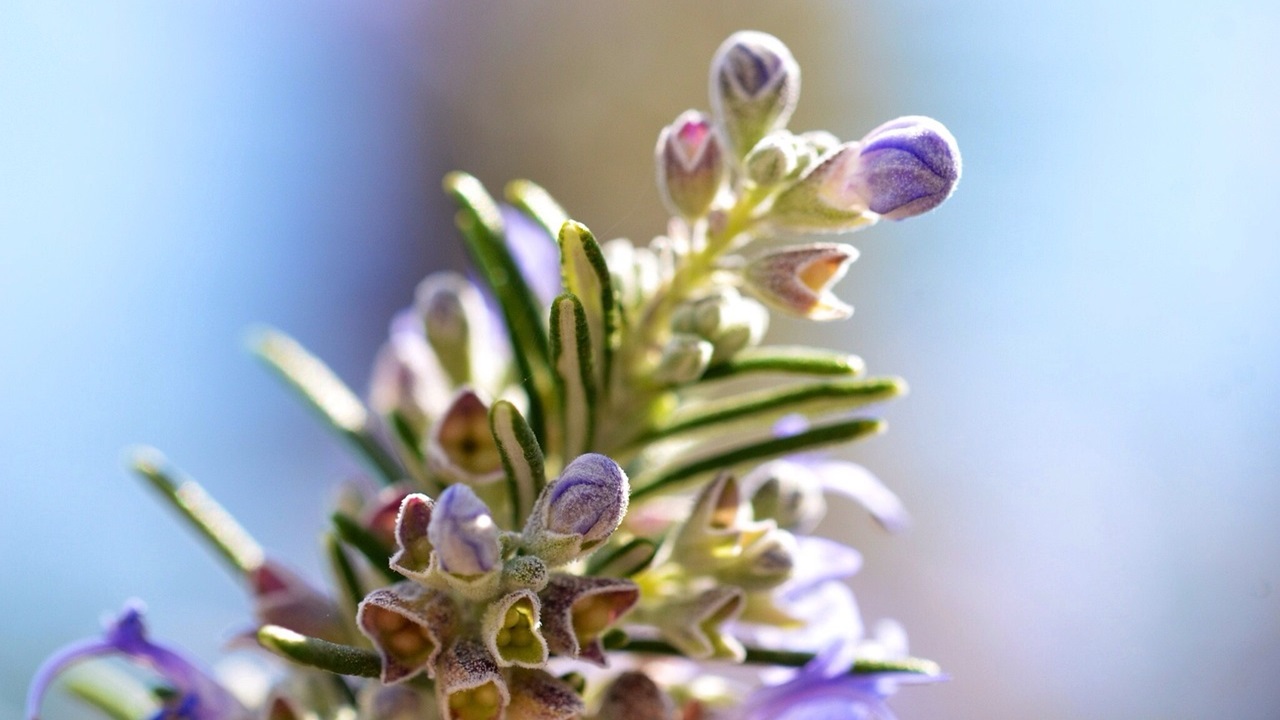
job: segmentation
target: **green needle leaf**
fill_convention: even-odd
[[[507,480],[512,510],[512,527],[518,529],[522,527],[536,499],[546,484],[544,458],[540,447],[529,425],[511,402],[499,399],[490,410],[490,428],[501,456]]]
[[[147,481],[230,566],[234,571],[243,576],[255,571],[263,563],[264,553],[258,542],[219,504],[196,482],[168,468],[167,460],[157,449],[144,447],[131,451],[128,463],[131,470]]]
[[[907,657],[903,658],[872,660],[856,660],[848,672],[853,674],[906,673],[935,677],[942,675],[937,663],[922,658]],[[752,664],[763,664],[790,667],[803,667],[815,658],[814,654],[800,651],[778,650],[746,646],[744,662]],[[619,651],[666,655],[681,655],[682,653],[670,644],[660,640],[630,638],[621,633],[609,633],[603,641],[606,648]]]
[[[588,575],[612,577],[629,577],[646,568],[653,559],[657,551],[657,543],[647,538],[635,538],[614,550],[597,553],[588,563]]]
[[[477,179],[464,173],[454,172],[445,177],[444,186],[461,208],[456,221],[463,234],[469,252],[481,275],[497,300],[511,338],[511,347],[521,380],[529,401],[529,422],[535,433],[544,441],[544,402],[549,399],[551,388],[548,344],[539,303],[527,284],[516,261],[507,247],[504,228],[498,207]]]
[[[331,571],[341,591],[345,609],[350,617],[354,617],[356,608],[366,593],[356,571],[347,555],[342,542],[334,531],[324,533],[324,544],[330,563]]]
[[[887,427],[883,420],[859,418],[820,425],[793,435],[772,438],[720,452],[711,456],[693,460],[675,467],[661,469],[637,480],[630,498],[635,502],[663,492],[669,492],[681,489],[691,481],[702,475],[723,470],[730,470],[749,463],[762,461],[813,448],[850,441],[881,432]]]
[[[705,402],[676,413],[667,424],[652,431],[644,440],[653,441],[693,432],[724,432],[727,427],[746,421],[766,426],[787,414],[800,413],[812,417],[835,413],[844,413],[866,405],[894,398],[907,392],[905,381],[892,377],[810,383],[739,394],[719,400]]]
[[[565,290],[578,298],[584,309],[591,342],[590,353],[595,360],[594,367],[597,387],[607,389],[613,351],[618,342],[618,330],[620,322],[618,303],[612,283],[612,279],[601,248],[591,233],[584,225],[571,220],[564,223],[558,233],[558,243],[561,255],[561,274]]]
[[[596,386],[592,360],[591,337],[585,310],[576,296],[565,292],[553,302],[550,322],[553,359],[563,416],[564,459],[573,459],[590,448],[593,426],[593,409],[596,397]]]
[[[352,518],[340,512],[330,516],[338,537],[365,557],[371,565],[383,575],[389,582],[397,582],[403,579],[400,575],[390,568],[391,551],[377,538]]]
[[[280,626],[264,625],[257,632],[257,640],[262,647],[282,657],[303,665],[342,675],[365,677],[378,677],[381,670],[381,661],[377,654],[372,651],[306,636]]]
[[[375,437],[370,424],[369,414],[357,396],[321,361],[307,351],[292,338],[276,330],[266,329],[257,334],[251,341],[252,351],[293,388],[312,409],[340,436],[355,448],[374,472],[388,485],[396,482],[404,475],[396,461]]]
[[[735,377],[751,373],[772,373],[835,376],[859,376],[865,371],[865,364],[859,356],[800,346],[767,346],[741,350],[731,360],[709,367],[702,376],[702,381]]]
[[[529,180],[514,180],[505,187],[505,198],[515,207],[543,228],[553,240],[569,217],[565,211],[546,190]]]

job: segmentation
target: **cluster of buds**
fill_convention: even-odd
[[[474,280],[446,272],[424,279],[411,307],[397,316],[375,365],[367,405],[299,344],[275,332],[264,336],[257,351],[359,454],[385,488],[352,490],[340,501],[326,540],[337,592],[324,595],[273,560],[192,481],[175,482],[153,464],[137,467],[241,575],[255,600],[258,644],[294,663],[296,671],[256,708],[243,704],[173,652],[145,641],[135,612],[109,631],[108,639],[55,657],[39,678],[28,715],[35,719],[47,682],[73,661],[107,653],[154,669],[171,691],[157,700],[160,716],[218,720],[311,718],[525,720],[809,717],[819,703],[828,717],[884,716],[884,700],[901,681],[937,679],[937,667],[905,656],[903,643],[868,642],[845,581],[861,563],[854,549],[812,535],[831,492],[857,499],[888,530],[906,521],[898,499],[863,468],[819,452],[884,430],[868,409],[906,392],[898,377],[866,377],[861,359],[829,349],[765,344],[771,310],[819,321],[846,319],[853,310],[831,292],[858,254],[850,245],[828,242],[788,243],[783,234],[841,232],[928,212],[953,193],[961,161],[952,135],[934,119],[907,116],[882,125],[857,142],[786,129],[800,95],[800,69],[787,47],[771,35],[742,31],[725,41],[711,63],[709,113],[687,110],[658,135],[657,184],[673,217],[666,234],[641,247],[621,239],[601,243],[538,186],[523,180],[508,185],[504,207],[470,175],[451,174],[444,185],[459,205],[458,224],[476,268]],[[735,694],[706,666],[696,681],[669,665],[672,657],[800,668],[786,683]],[[321,684],[307,666],[347,677]]]
[[[544,671],[551,654],[603,664],[604,654],[599,638],[638,601],[639,591],[629,580],[583,576],[562,571],[564,567],[583,559],[611,537],[625,514],[629,488],[626,475],[612,460],[597,454],[584,454],[568,464],[560,477],[543,488],[521,530],[504,530],[483,500],[467,484],[450,484],[435,501],[421,493],[410,493],[402,499],[395,525],[396,550],[389,565],[406,580],[371,592],[360,604],[356,623],[381,656],[381,682],[391,686],[422,675],[435,680],[441,717],[488,718],[500,716],[516,699],[528,707],[539,706],[533,717],[575,717],[582,712],[581,700],[571,687]],[[537,689],[523,694],[512,692],[514,687]]]

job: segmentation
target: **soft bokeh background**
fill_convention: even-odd
[[[211,659],[246,610],[240,593],[211,557],[120,469],[123,446],[152,442],[213,491],[271,548],[314,574],[327,489],[356,470],[336,444],[240,350],[244,329],[260,321],[288,329],[361,388],[387,318],[427,270],[461,263],[438,179],[447,168],[466,167],[494,186],[519,175],[537,178],[601,236],[645,237],[662,228],[649,154],[658,128],[687,107],[705,107],[705,66],[720,39],[738,27],[773,31],[793,48],[806,74],[795,126],[856,138],[879,121],[903,114],[933,114],[955,131],[965,155],[965,178],[956,197],[932,216],[855,235],[863,255],[840,290],[860,311],[849,323],[820,328],[822,339],[865,355],[873,370],[908,377],[914,394],[889,410],[893,431],[852,451],[903,495],[917,520],[910,534],[886,538],[847,505],[831,530],[859,544],[868,560],[855,585],[867,617],[896,616],[908,626],[916,653],[942,661],[954,681],[905,693],[895,702],[905,718],[1273,718],[1280,707],[1280,453],[1277,449],[1280,241],[1273,219],[1280,120],[1280,21],[1274,3],[651,3],[271,3],[9,0],[0,7],[0,529],[0,714],[16,718],[29,674],[49,649],[95,631],[97,618],[133,595],[149,600],[154,632]]]

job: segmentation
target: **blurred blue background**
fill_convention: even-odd
[[[895,616],[907,626],[915,653],[940,660],[954,680],[905,693],[894,702],[906,718],[1274,718],[1280,705],[1280,473],[1277,296],[1280,238],[1269,215],[1280,165],[1279,18],[1275,3],[880,3],[418,4],[78,2],[7,2],[0,6],[0,521],[0,714],[17,717],[29,675],[52,647],[95,632],[98,616],[136,595],[149,601],[154,632],[209,659],[246,614],[243,596],[212,558],[120,466],[122,447],[150,442],[210,488],[275,553],[318,576],[317,541],[330,489],[358,468],[241,349],[244,329],[265,322],[293,333],[360,389],[389,317],[429,269],[461,265],[439,176],[464,167],[495,187],[511,177],[533,176],[600,235],[645,238],[663,228],[650,159],[656,131],[687,107],[705,107],[705,66],[722,37],[739,27],[772,31],[791,46],[806,74],[795,129],[825,128],[849,139],[898,114],[932,114],[952,128],[965,155],[965,176],[955,198],[930,216],[853,235],[863,254],[839,290],[859,311],[849,323],[819,328],[814,337],[863,354],[873,371],[906,376],[914,393],[888,411],[894,430],[851,451],[905,498],[917,522],[909,534],[886,538],[847,505],[829,529],[864,549],[868,562],[853,583],[868,619]],[[813,331],[779,321],[779,334]]]

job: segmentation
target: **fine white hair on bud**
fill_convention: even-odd
[[[710,98],[715,120],[723,130],[727,142],[738,158],[742,158],[769,132],[784,127],[794,111],[800,93],[800,69],[789,49],[775,36],[756,31],[740,31],[730,36],[718,49],[712,61],[710,80]]]
[[[428,529],[428,538],[436,553],[441,569],[454,575],[473,576],[488,573],[499,566],[501,551],[498,528],[487,506],[468,485],[455,484],[450,486],[443,492],[433,508]]]
[[[657,180],[661,197],[672,212],[690,221],[706,214],[719,192],[726,175],[726,164],[722,148],[710,118],[697,111],[689,110],[679,116],[675,122],[661,131],[656,148],[657,164]]]

